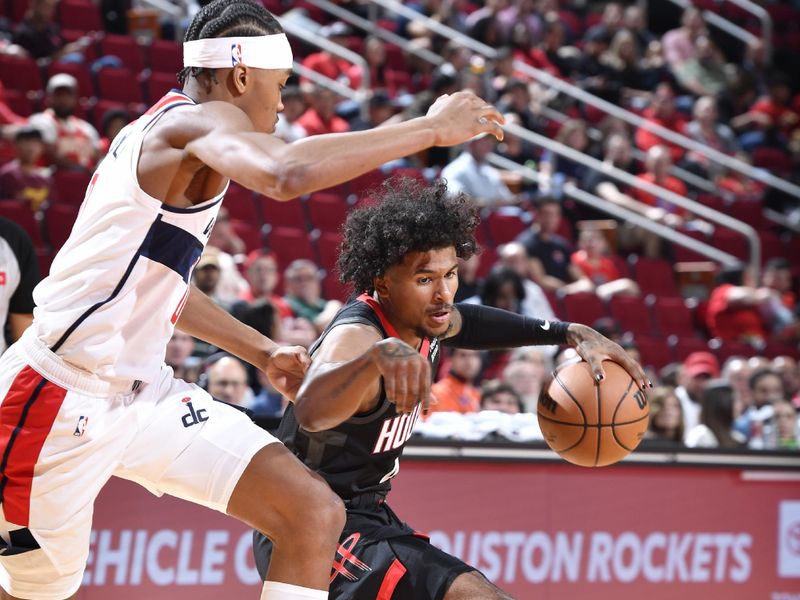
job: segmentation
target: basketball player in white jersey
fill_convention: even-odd
[[[183,91],[169,94],[119,134],[93,177],[71,235],[56,257],[49,276],[35,289],[34,323],[0,361],[0,597],[39,600],[63,600],[77,594],[88,555],[93,501],[112,474],[140,483],[155,494],[170,494],[231,514],[272,538],[276,549],[260,598],[290,600],[326,598],[331,564],[345,516],[341,500],[285,448],[236,409],[212,399],[205,391],[175,378],[162,359],[174,327],[213,344],[264,370],[278,389],[291,396],[296,392],[309,360],[301,348],[282,348],[234,319],[187,283],[210,233],[229,179],[274,198],[287,199],[348,180],[385,162],[436,145],[453,145],[485,132],[502,138],[500,114],[468,92],[439,99],[425,117],[378,130],[310,138],[288,145],[271,136],[281,104],[280,91],[292,69],[292,52],[279,24],[261,5],[249,0],[216,0],[200,11],[189,28],[184,49]]]

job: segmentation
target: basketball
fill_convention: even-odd
[[[538,421],[545,440],[552,450],[568,461],[579,466],[594,467],[611,465],[621,460],[636,448],[648,429],[649,405],[645,394],[627,372],[615,362],[604,361],[605,378],[598,386],[588,363],[582,361],[568,365],[554,372],[552,380],[541,391],[537,409]]]

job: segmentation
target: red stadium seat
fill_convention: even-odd
[[[786,248],[780,237],[775,233],[768,231],[760,231],[758,235],[761,245],[761,254],[762,263],[767,261],[773,258],[777,258],[789,256],[786,252]]]
[[[89,173],[78,171],[56,170],[53,177],[54,197],[56,203],[62,205],[79,206],[83,201],[91,177]]]
[[[386,175],[381,171],[376,169],[358,176],[349,182],[349,193],[354,194],[359,197],[364,195],[371,191],[379,189],[386,178]]]
[[[230,217],[243,222],[260,229],[262,223],[256,203],[254,192],[235,183],[231,182],[226,193],[224,201],[224,205],[227,210]]]
[[[647,335],[652,333],[652,324],[649,310],[645,303],[644,299],[640,297],[624,296],[613,296],[608,304],[610,314],[620,326],[623,332],[631,332],[635,334],[643,334]]]
[[[60,24],[63,29],[79,30],[85,33],[93,31],[103,31],[103,26],[99,8],[99,5],[87,0],[63,0],[59,6]]]
[[[337,300],[344,302],[347,300],[350,294],[350,287],[339,282],[338,277],[335,273],[328,273],[324,279],[322,285],[322,291],[324,299],[333,300]]]
[[[182,50],[180,45],[174,42],[165,40],[154,40],[149,48],[149,66],[154,73],[165,74],[171,75],[174,81],[177,73],[182,70],[183,66]]]
[[[44,218],[45,229],[49,245],[54,251],[58,251],[63,245],[71,233],[76,218],[78,214],[78,207],[66,204],[54,204],[49,207],[46,212]]]
[[[392,178],[399,178],[397,179],[406,178],[411,179],[421,184],[425,185],[427,181],[420,169],[408,167],[397,167],[392,170],[389,176]]]
[[[307,204],[311,227],[326,232],[338,232],[347,217],[348,208],[346,199],[339,195],[323,192],[317,192],[310,195],[308,199]]]
[[[750,345],[746,343],[735,341],[724,341],[716,339],[711,342],[719,345],[716,348],[716,354],[720,362],[723,363],[729,358],[733,356],[750,357],[761,354],[760,352],[755,349]]]
[[[269,232],[268,239],[268,247],[276,256],[279,268],[282,271],[293,261],[297,259],[308,259],[316,262],[316,256],[307,231],[303,229],[282,227],[275,227]]]
[[[696,262],[709,260],[706,256],[678,244],[672,244],[672,248],[676,262]],[[694,239],[708,244],[710,241],[706,235],[698,231],[681,230],[680,232]]]
[[[563,296],[562,300],[564,308],[566,320],[585,324],[590,326],[599,319],[607,316],[602,301],[593,293],[577,293]]]
[[[144,100],[142,93],[140,84],[133,72],[127,69],[120,69],[106,68],[99,71],[97,75],[98,95],[103,99],[127,104],[132,103],[142,103]]]
[[[497,252],[495,248],[487,245],[481,244],[482,251],[479,257],[479,267],[477,271],[477,276],[480,278],[484,278],[496,263],[498,259]]]
[[[657,296],[679,296],[674,276],[672,265],[669,261],[661,259],[640,257],[633,265],[634,279],[639,285],[643,293],[648,294],[653,294]]]
[[[106,34],[101,40],[99,45],[101,55],[108,56],[116,56],[121,59],[124,66],[135,74],[141,72],[145,67],[144,51],[143,47],[139,45],[134,37],[122,35]]]
[[[103,99],[99,99],[95,105],[92,112],[93,116],[92,119],[92,123],[99,132],[102,132],[102,122],[104,115],[113,110],[127,110],[130,108],[124,103],[112,100]]]
[[[505,215],[494,212],[490,212],[487,218],[483,219],[487,223],[490,238],[495,245],[501,245],[512,241],[529,226],[520,217],[513,215]]]
[[[28,233],[34,245],[38,248],[44,247],[40,225],[34,213],[26,202],[13,200],[0,200],[0,216],[8,219],[16,223]]]
[[[668,344],[666,338],[647,336],[636,336],[634,342],[640,352],[642,365],[660,369],[674,361],[672,350]]]
[[[764,225],[763,206],[761,202],[744,200],[746,201],[735,201],[728,206],[726,212],[733,218],[745,222],[757,230],[760,230]]]
[[[263,247],[263,241],[260,227],[247,222],[236,219],[231,219],[231,224],[236,234],[241,238],[245,245],[246,253],[250,253],[252,251]]]
[[[20,57],[0,54],[0,81],[1,79],[5,88],[26,91],[41,91],[44,87],[40,72],[39,67],[33,59],[25,57]]]
[[[555,292],[548,290],[542,289],[551,307],[557,318],[564,319],[564,311],[563,306],[561,300]]]
[[[261,221],[274,227],[286,227],[308,229],[305,215],[304,204],[301,199],[296,199],[285,202],[279,201],[264,196],[256,195],[257,202],[260,207]]]
[[[4,92],[6,102],[12,110],[12,111],[21,116],[28,117],[38,111],[33,99],[26,92],[18,90],[12,90],[6,89]]]
[[[690,354],[694,352],[709,351],[709,346],[707,340],[694,337],[689,337],[669,336],[670,343],[674,344],[674,354],[677,361],[681,362]]]
[[[145,79],[146,100],[150,105],[154,104],[162,97],[172,89],[177,87],[177,80],[174,74],[153,72]]]
[[[746,238],[741,234],[725,228],[717,227],[712,235],[712,245],[722,251],[730,254],[742,260],[747,260],[750,254],[750,250]]]
[[[15,23],[23,19],[29,7],[29,0],[10,0],[10,15],[11,21]]]
[[[660,298],[656,297],[652,306],[652,311],[657,330],[664,336],[675,335],[682,337],[697,337],[697,332],[693,323],[692,311],[686,304],[682,298],[674,297],[666,297]]]
[[[47,249],[42,248],[38,248],[36,251],[37,259],[39,264],[40,274],[42,278],[46,277],[49,273],[52,262],[54,258],[54,253]]]
[[[342,236],[337,233],[327,233],[323,232],[317,240],[317,248],[321,268],[325,269],[329,273],[335,272],[335,266],[338,259],[339,246],[341,242]]]

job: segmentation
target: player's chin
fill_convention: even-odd
[[[422,328],[427,337],[440,337],[446,333],[450,325],[449,314],[447,320],[430,316],[427,317]]]

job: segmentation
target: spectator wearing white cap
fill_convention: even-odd
[[[78,103],[78,81],[72,76],[65,73],[59,73],[50,78],[46,87],[48,108],[43,112],[30,116],[30,123],[41,131],[48,150],[47,154],[51,163],[60,168],[91,170],[95,166],[100,154],[100,136],[92,125],[74,114]]]

